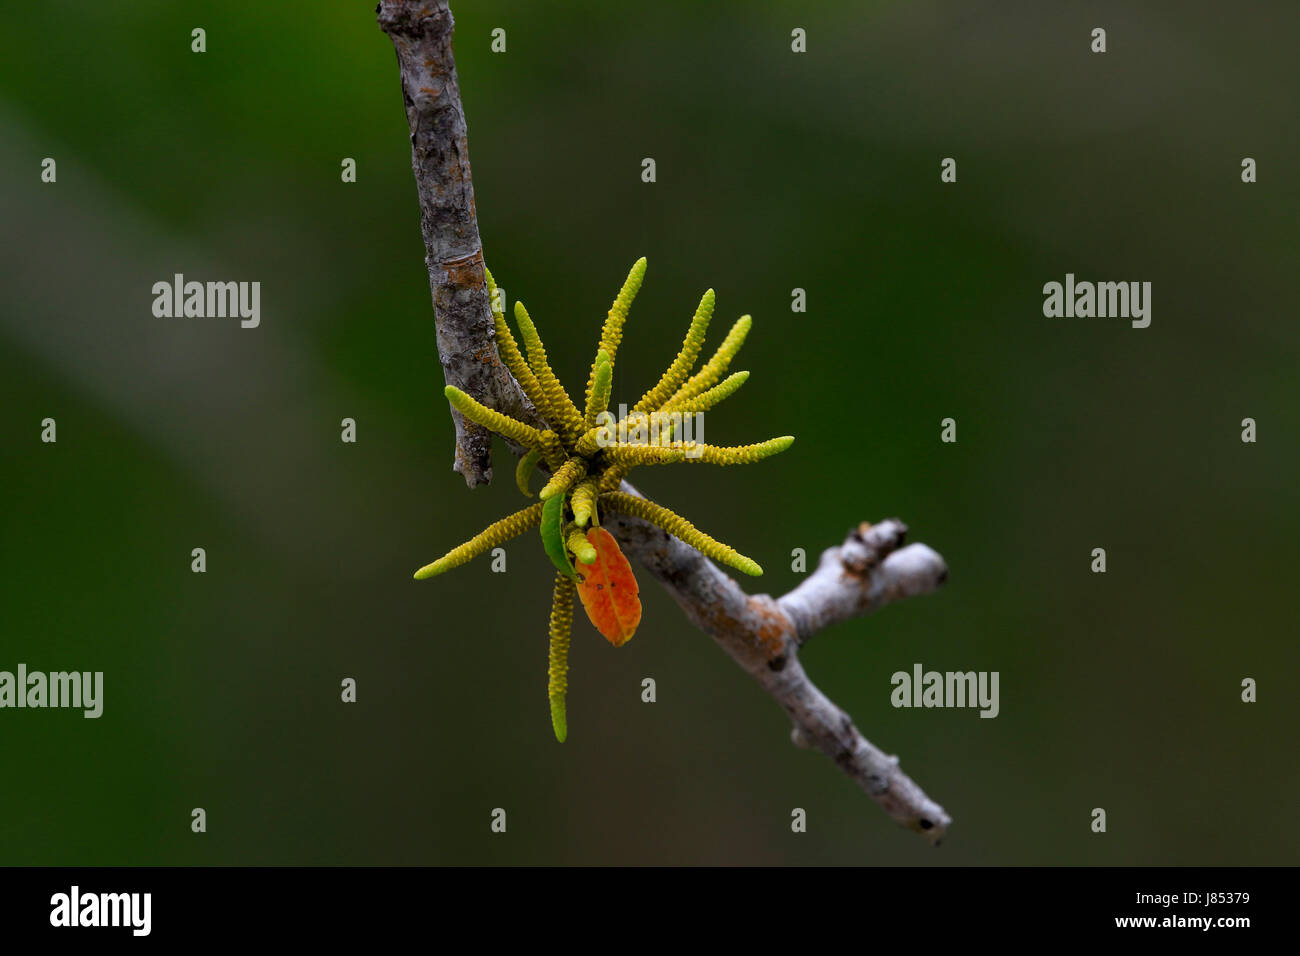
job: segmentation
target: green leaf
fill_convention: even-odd
[[[546,553],[560,572],[577,581],[579,577],[572,564],[564,537],[564,504],[566,496],[561,494],[547,499],[544,503],[540,525],[540,531]]]

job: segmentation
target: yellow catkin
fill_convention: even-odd
[[[580,458],[571,458],[555,471],[551,478],[539,493],[539,497],[544,501],[556,495],[565,493],[578,481],[585,476],[587,466],[585,461]]]
[[[525,394],[543,417],[547,418],[540,386],[534,374],[523,357],[506,322],[503,310],[498,308],[497,286],[490,270],[485,269],[486,284],[494,323],[498,352],[504,364],[519,383]]]
[[[575,522],[579,527],[585,528],[590,522],[599,527],[599,520],[596,510],[596,499],[599,489],[599,481],[595,478],[589,478],[577,484],[574,490],[570,502]]]
[[[546,463],[553,472],[563,465],[567,457],[562,441],[554,431],[547,429],[540,434],[540,443],[543,450]]]
[[[587,402],[584,423],[587,429],[593,428],[600,414],[607,410],[612,388],[612,364],[607,352],[599,350],[593,369],[593,385],[591,395]]]
[[[558,433],[572,435],[575,439],[583,430],[583,418],[549,365],[545,349],[535,326],[522,302],[516,301],[514,311],[527,352],[529,363],[537,378],[552,418],[548,418],[548,422]]]
[[[517,487],[526,497],[532,497],[532,493],[529,489],[529,481],[536,466],[543,456],[544,451],[540,445],[528,451],[518,462],[515,475]]]
[[[732,374],[715,386],[694,397],[677,402],[668,402],[655,414],[660,416],[669,415],[675,412],[687,415],[709,410],[736,392],[748,380],[749,371],[741,371]]]
[[[605,449],[606,460],[612,464],[630,466],[668,464],[680,462],[686,459],[687,450],[683,447],[677,447],[653,445],[615,445]]]
[[[794,436],[784,436],[749,445],[724,447],[698,444],[684,457],[685,461],[725,466],[744,464],[751,464],[787,450],[794,442]]]
[[[468,395],[454,386],[446,386],[445,393],[450,403],[468,419],[488,429],[529,448],[536,448],[541,443],[541,433],[532,427],[484,406]]]
[[[693,416],[709,410],[736,392],[747,379],[750,372],[742,371],[733,374],[716,386],[680,405],[666,404],[661,410],[651,413],[644,420],[645,444],[666,445],[675,443],[677,434]],[[628,421],[643,413],[630,413],[626,418],[609,427],[604,436],[607,444],[614,442],[625,443],[637,423]],[[579,454],[591,455],[602,439],[601,429],[594,429],[583,436],[576,445]]]
[[[606,320],[603,326],[598,350],[604,351],[608,355],[612,369],[622,337],[622,332],[633,302],[643,282],[647,265],[646,259],[642,256],[632,267],[616,298],[608,311]],[[593,364],[585,394],[585,408],[591,409],[596,369]]]
[[[498,352],[507,368],[514,377],[529,400],[545,420],[550,421],[552,417],[545,395],[535,375],[520,351],[503,317],[494,315]]]
[[[649,413],[641,412],[630,412],[626,417],[615,422],[610,421],[592,428],[585,432],[574,445],[575,453],[584,457],[590,457],[602,448],[618,445],[652,445],[669,443],[675,426],[680,424],[683,415],[693,414],[695,410],[693,406],[683,410],[674,409],[670,411]]]
[[[427,579],[464,564],[481,554],[539,525],[543,507],[543,503],[536,503],[494,523],[474,538],[452,550],[436,561],[419,569],[413,576],[418,580]]]
[[[568,548],[579,561],[584,564],[592,564],[596,560],[597,554],[595,547],[588,540],[584,531],[579,528],[571,526],[566,539],[566,544]]]
[[[599,499],[601,503],[617,511],[640,518],[660,528],[698,550],[709,558],[753,576],[762,575],[762,569],[756,562],[695,528],[689,521],[666,508],[641,498],[621,492],[615,491],[602,494]]]
[[[566,574],[557,573],[554,589],[549,632],[548,679],[548,696],[554,733],[559,742],[564,742],[567,736],[566,698],[567,688],[568,658],[573,617],[573,603],[575,584]]]
[[[584,432],[574,444],[575,453],[583,457],[591,458],[599,449],[629,443],[629,435],[635,434],[637,426],[644,428],[647,435],[652,416],[645,413],[632,412],[625,418],[614,422],[611,416],[602,423]]]
[[[495,315],[503,315],[503,310],[497,307],[498,300],[496,293],[498,288],[490,269],[485,268],[485,282],[489,297],[489,303],[491,312]]]
[[[653,418],[657,444],[676,446],[683,440],[678,438],[678,431],[688,424],[691,426],[689,430],[694,433],[696,424],[693,420],[698,411],[688,409],[684,411],[678,410],[654,413]],[[697,439],[692,439],[692,445]]]
[[[630,470],[629,466],[614,465],[606,469],[601,475],[599,488],[600,492],[617,491]]]
[[[752,318],[747,315],[737,320],[715,353],[705,365],[670,397],[661,407],[681,404],[710,388],[718,381],[738,352],[752,326]]]
[[[632,411],[653,411],[663,405],[685,382],[701,351],[715,304],[715,291],[709,288],[703,296],[692,319],[680,351],[656,385],[643,396],[634,407]]]
[[[601,425],[588,430],[574,443],[574,453],[587,459],[591,457],[602,447],[602,441],[612,440],[613,433],[613,426]]]

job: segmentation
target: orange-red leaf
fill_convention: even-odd
[[[587,539],[596,550],[596,561],[589,565],[578,563],[575,567],[583,579],[577,586],[578,594],[592,624],[615,647],[620,646],[632,637],[640,621],[642,612],[638,585],[628,561],[619,548],[616,539],[604,528],[593,528],[587,532]]]

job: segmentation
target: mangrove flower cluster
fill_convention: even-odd
[[[554,732],[560,742],[567,736],[565,701],[574,594],[578,594],[593,624],[616,647],[633,635],[641,615],[636,581],[612,534],[600,527],[601,509],[633,515],[661,528],[719,563],[753,576],[763,573],[758,563],[704,533],[670,509],[619,489],[632,467],[685,461],[720,465],[749,464],[788,449],[795,439],[789,435],[750,445],[722,447],[677,439],[674,426],[687,416],[704,412],[735,392],[749,376],[743,371],[723,377],[751,327],[751,317],[743,316],[735,323],[711,358],[693,374],[716,302],[713,289],[703,294],[678,354],[657,382],[620,421],[608,413],[616,357],[629,311],[645,275],[646,259],[635,263],[607,314],[585,392],[583,409],[579,409],[552,371],[538,331],[521,301],[513,309],[524,347],[522,352],[498,305],[495,282],[488,272],[498,352],[547,426],[542,430],[491,409],[453,386],[446,387],[446,398],[464,417],[526,448],[515,475],[520,490],[528,497],[531,474],[542,463],[551,475],[538,494],[539,502],[506,517],[414,574],[416,579],[429,578],[460,565],[537,526],[546,552],[557,568],[550,621],[548,693]],[[653,443],[643,440],[648,433],[658,437]]]

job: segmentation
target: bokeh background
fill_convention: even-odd
[[[768,568],[757,588],[780,594],[797,584],[791,549],[817,554],[859,521],[901,516],[952,568],[943,591],[825,631],[802,654],[811,676],[956,819],[939,850],[895,826],[825,758],[792,748],[782,712],[643,574],[644,624],[617,652],[582,621],[575,632],[568,744],[553,741],[544,696],[550,565],[531,538],[512,545],[505,576],[483,561],[419,584],[410,573],[518,504],[504,447],[493,486],[471,492],[453,471],[395,55],[367,3],[40,3],[13,8],[0,35],[0,205],[0,476],[0,668],[104,670],[106,714],[96,722],[69,711],[0,711],[0,862],[24,864],[1276,864],[1297,862],[1296,670],[1297,456],[1296,6],[1009,2],[455,4],[458,56],[484,250],[510,297],[527,301],[563,379],[580,385],[608,303],[635,257],[651,261],[620,358],[615,400],[634,400],[671,357],[702,289],[718,290],[714,343],[739,314],[756,322],[736,367],[753,371],[747,387],[708,419],[709,440],[739,443],[794,432],[792,452],[746,470],[658,469],[639,485]],[[1001,715],[891,708],[889,675],[914,665],[1001,672]],[[262,282],[262,325],[152,317],[151,284],[174,275]],[[1153,282],[1153,324],[1043,318],[1041,287],[1064,276]],[[1108,53],[1089,53],[1092,27],[1108,29]],[[939,443],[940,419],[958,420],[958,443]],[[1109,572],[1089,573],[1092,548],[1107,548]],[[1259,161],[1259,183],[1240,182],[1242,157]],[[343,677],[359,681],[355,706],[338,701]],[[508,834],[488,832],[494,807],[508,810]],[[958,159],[958,184],[938,181],[945,156]],[[57,159],[58,184],[38,181],[43,157]],[[809,832],[790,833],[791,808],[807,809]],[[1239,702],[1245,676],[1259,681],[1259,703]],[[190,573],[191,548],[207,549],[208,573]],[[340,443],[341,418],[357,419],[357,444]],[[1107,834],[1090,832],[1091,808],[1108,810]],[[358,183],[340,182],[341,158],[357,159]],[[190,832],[192,807],[207,809],[208,833]],[[206,29],[208,53],[190,53],[191,28]],[[1239,441],[1245,416],[1258,420],[1258,444]],[[492,28],[507,29],[507,53],[489,52]],[[40,443],[44,417],[57,419],[58,444]],[[807,29],[808,53],[790,52],[793,27]],[[639,701],[645,676],[658,680],[658,703]],[[791,313],[792,288],[807,289],[808,312]],[[645,156],[657,159],[658,183],[640,182]]]

